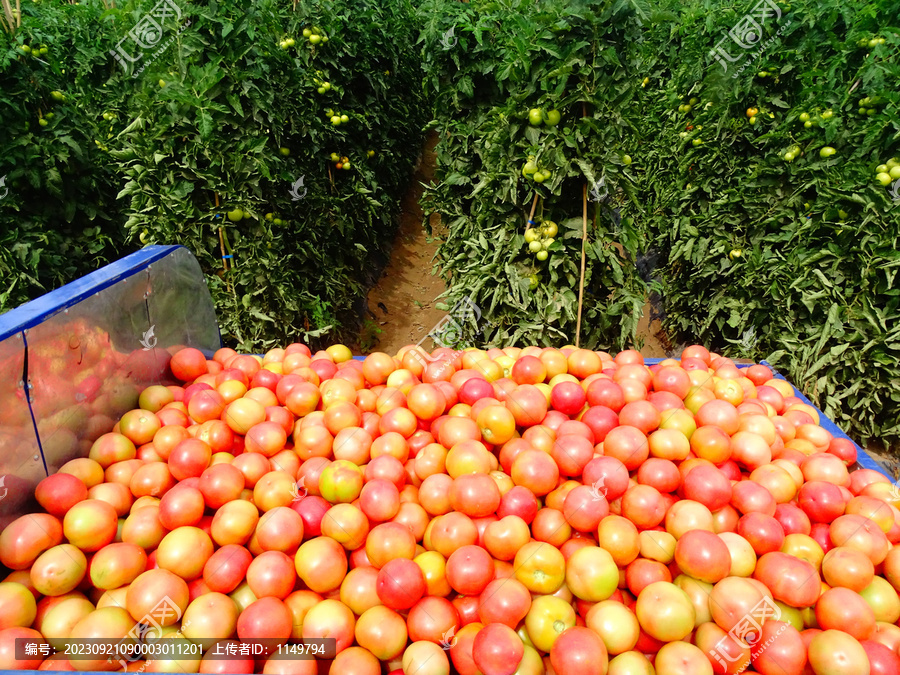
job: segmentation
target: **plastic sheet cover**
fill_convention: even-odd
[[[10,312],[0,317],[0,364],[0,440],[0,529],[29,506],[36,483],[74,458],[87,456],[95,439],[111,430],[120,415],[137,406],[139,391],[149,384],[174,384],[168,371],[170,354],[185,346],[196,347],[210,354],[221,345],[214,310],[204,278],[194,257],[183,247],[153,245]]]

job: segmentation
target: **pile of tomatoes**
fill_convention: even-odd
[[[334,639],[335,659],[258,657],[158,659],[129,664],[129,671],[361,675],[520,674],[700,675],[751,672],[773,675],[900,674],[900,510],[900,491],[882,473],[855,468],[855,446],[819,426],[819,414],[762,364],[742,368],[698,345],[650,367],[635,350],[612,355],[570,347],[425,352],[417,346],[355,360],[343,345],[313,354],[299,342],[257,358],[221,348],[210,361],[196,348],[173,350],[168,369],[179,385],[146,387],[134,408],[91,444],[89,456],[72,460],[37,486],[34,496],[44,511],[19,517],[0,534],[0,563],[12,570],[0,585],[0,668],[111,670],[121,665],[102,658],[69,661],[65,653],[16,659],[14,639],[25,637],[59,648],[63,639],[122,638],[151,616],[166,638],[212,646],[269,638],[271,644],[318,638]]]

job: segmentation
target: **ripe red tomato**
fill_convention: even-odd
[[[564,630],[553,644],[550,654],[550,659],[554,672],[560,675],[576,675],[593,670],[597,672],[605,672],[608,667],[608,654],[606,646],[600,636],[588,627],[576,626]]]
[[[501,623],[492,623],[484,626],[477,634],[473,642],[472,654],[475,665],[485,675],[502,675],[506,673],[515,672],[524,655],[524,646],[522,640],[513,628]]]
[[[514,484],[528,488],[535,496],[542,496],[547,494],[556,487],[559,476],[559,468],[555,461],[545,452],[538,450],[523,450],[513,461],[510,474]]]
[[[200,474],[197,486],[208,508],[216,509],[231,501],[238,499],[246,486],[244,477],[240,470],[229,464],[215,464],[207,468]]]
[[[159,505],[159,522],[166,528],[171,530],[184,526],[192,526],[198,524],[203,516],[206,506],[203,495],[197,488],[177,486],[162,496]]]
[[[619,426],[610,430],[603,443],[604,455],[619,460],[629,471],[638,469],[643,462],[648,458],[650,451],[648,440],[644,433],[638,428],[631,426]]]
[[[480,595],[487,585],[494,577],[494,564],[493,560],[486,550],[477,545],[467,545],[459,548],[452,553],[447,560],[446,567],[446,578],[452,588],[463,595],[470,596]]]
[[[508,515],[514,515],[519,517],[527,524],[531,523],[538,510],[538,502],[533,492],[522,486],[515,486],[501,496],[501,501],[497,511],[497,516],[501,519]]]
[[[184,348],[175,353],[169,361],[169,367],[175,377],[182,382],[190,382],[202,375],[208,372],[207,360],[203,353],[197,349],[193,348]]]
[[[446,636],[451,635],[459,628],[460,620],[459,613],[451,601],[441,597],[425,596],[414,605],[408,614],[407,623],[409,639],[413,641],[428,640],[439,644]]]
[[[528,355],[518,358],[512,368],[511,375],[513,380],[518,384],[537,384],[545,381],[547,374],[547,369],[543,362],[535,356]]]
[[[177,480],[181,480],[194,476],[199,477],[208,467],[212,455],[212,451],[209,445],[200,439],[185,439],[177,444],[169,456],[168,465],[173,477]]]
[[[209,558],[204,566],[202,577],[212,592],[230,593],[240,585],[244,578],[253,558],[250,552],[242,546],[232,544],[221,547]]]
[[[41,480],[35,488],[35,498],[44,510],[54,516],[63,517],[70,508],[79,502],[88,498],[88,488],[79,478],[71,474],[59,473],[47,477]]]
[[[551,404],[554,409],[566,415],[574,415],[580,412],[584,406],[586,401],[586,395],[584,390],[579,384],[569,381],[563,381],[555,385],[551,391]]]
[[[423,597],[427,589],[425,579],[421,569],[414,561],[404,558],[396,558],[389,561],[379,570],[376,582],[376,591],[379,599],[387,607],[396,611],[409,610]]]
[[[505,405],[512,413],[517,425],[527,428],[540,424],[547,414],[547,401],[543,391],[530,384],[523,384],[512,390],[508,395],[505,401]]]
[[[497,483],[489,476],[485,474],[476,473],[457,476],[450,487],[449,493],[450,507],[473,518],[481,518],[495,513],[499,507],[501,496]]]

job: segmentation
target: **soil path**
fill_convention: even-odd
[[[440,220],[437,215],[432,216],[431,224],[435,239],[428,237],[422,225],[423,215],[419,202],[423,189],[422,184],[429,184],[434,176],[436,156],[434,151],[438,138],[434,132],[426,140],[422,158],[401,207],[400,225],[390,253],[390,259],[381,276],[368,295],[369,315],[359,339],[360,354],[378,350],[394,355],[402,346],[419,343],[447,312],[435,308],[437,297],[447,289],[441,277],[432,275],[433,260],[442,234]],[[658,321],[649,322],[650,307],[648,302],[639,329],[639,338],[643,338],[642,354],[646,357],[667,357],[664,338]]]
[[[423,191],[422,183],[429,184],[434,176],[437,134],[430,134],[426,141],[421,161],[415,172],[410,188],[402,203],[399,229],[393,244],[390,260],[377,283],[368,294],[369,320],[364,328],[360,343],[363,353],[379,350],[394,355],[402,346],[419,343],[447,312],[435,308],[435,299],[447,289],[441,277],[432,275],[433,259],[439,242],[430,240],[422,225],[423,214],[418,202]],[[434,214],[431,222],[434,234],[440,236],[440,218]]]

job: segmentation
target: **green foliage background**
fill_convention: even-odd
[[[432,211],[440,212],[448,229],[439,253],[439,266],[449,285],[449,305],[467,295],[483,309],[484,319],[475,340],[493,345],[522,344],[561,345],[575,340],[583,219],[583,187],[602,180],[611,187],[608,202],[590,202],[582,345],[590,347],[623,347],[632,343],[647,290],[634,265],[641,241],[630,220],[618,223],[614,212],[633,192],[634,184],[623,163],[629,131],[618,109],[620,101],[609,95],[629,76],[612,62],[619,46],[637,37],[634,8],[624,3],[535,3],[526,1],[446,3],[435,0],[421,7],[426,26],[420,39],[428,93],[434,98],[434,127],[439,131],[437,184],[422,199],[427,218]],[[544,263],[527,251],[524,235],[535,192],[541,197],[536,215],[559,223],[559,233]],[[529,108],[560,109],[563,121],[556,127],[531,127],[526,119]],[[520,173],[529,154],[553,176],[539,187]],[[537,276],[538,286],[532,290],[532,274]]]
[[[474,1],[466,4],[425,2],[427,26],[421,39],[427,84],[435,99],[435,125],[440,132],[438,183],[426,197],[425,206],[446,214],[449,231],[439,252],[438,267],[450,285],[450,297],[469,295],[487,311],[477,339],[497,344],[560,344],[574,339],[582,186],[603,178],[623,218],[618,229],[601,207],[590,232],[583,345],[616,348],[631,343],[647,286],[634,269],[639,252],[652,251],[659,256],[657,275],[665,313],[663,325],[674,342],[701,342],[733,356],[768,359],[830,415],[861,438],[897,439],[900,434],[900,325],[896,276],[900,211],[887,188],[874,182],[875,167],[900,154],[900,62],[896,3],[821,0],[780,3],[781,19],[771,15],[763,28],[761,55],[737,46],[726,34],[760,2],[726,3],[719,0],[650,3],[637,0],[561,3]],[[539,188],[546,210],[568,226],[548,264],[534,262],[522,239],[534,185],[519,173],[529,153],[553,171],[553,179]],[[531,107],[558,108],[564,116],[556,129],[528,127],[526,114]],[[739,60],[726,71],[709,53],[725,37],[724,48]],[[881,100],[870,115],[858,113],[861,98]],[[530,293],[526,277],[535,269],[542,283]],[[820,124],[806,129],[798,117],[806,111]],[[784,161],[784,152],[796,146],[801,152],[793,162]],[[837,149],[833,157],[821,159],[818,150],[827,145]],[[449,49],[441,39],[450,29],[457,42]],[[885,43],[871,48],[859,42],[881,36]],[[758,107],[757,125],[751,125],[745,110]],[[687,112],[678,111],[694,97],[698,100]],[[489,273],[501,281],[483,283]]]
[[[83,4],[26,3],[20,30],[0,36],[0,176],[7,175],[8,196],[0,203],[0,276],[12,282],[0,292],[0,312],[98,267],[146,243],[180,243],[191,249],[207,273],[225,342],[255,351],[297,339],[333,337],[353,320],[354,308],[395,229],[397,212],[419,150],[424,119],[413,7],[405,0],[383,3],[373,0],[180,3],[185,31],[171,18],[161,41],[175,39],[134,78],[108,54],[156,3],[127,3],[111,10],[91,0]],[[221,226],[236,268],[224,275],[218,234]],[[314,47],[302,36],[302,29],[316,25],[330,40]],[[348,115],[350,123],[333,127],[326,112],[329,107]],[[352,169],[337,171],[330,159],[331,152],[350,158]],[[289,190],[302,175],[306,195],[295,202]],[[239,207],[250,216],[232,224],[223,214]],[[22,54],[22,45],[48,47],[44,56]],[[316,79],[331,82],[331,91],[318,95]],[[296,46],[283,50],[279,42],[293,36]],[[62,91],[66,100],[57,102],[49,92]],[[127,39],[123,49],[133,54],[137,47]],[[37,124],[50,111],[47,127]]]

